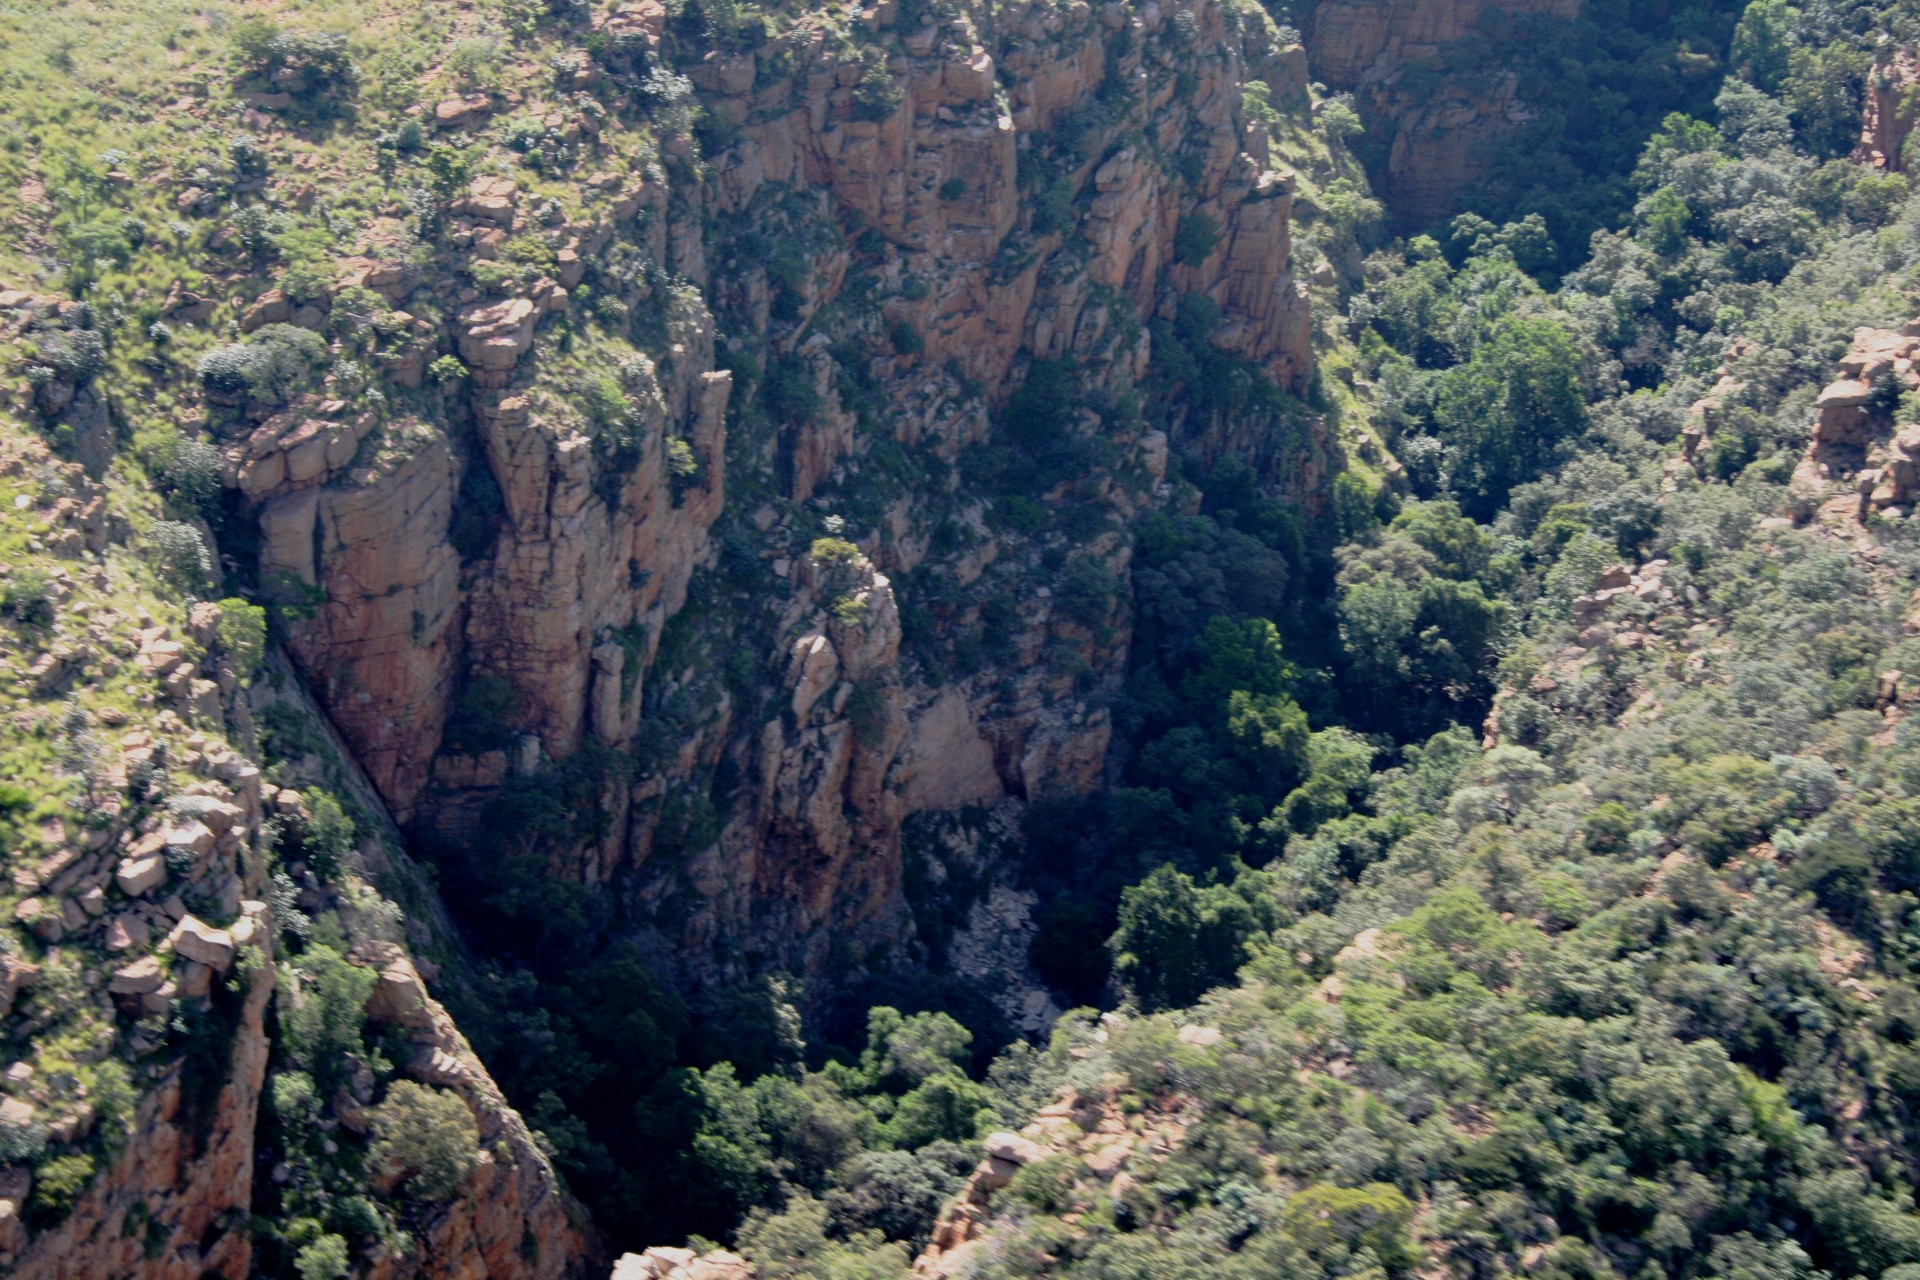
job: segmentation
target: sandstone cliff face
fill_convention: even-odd
[[[270,907],[269,852],[279,830],[307,821],[302,797],[263,776],[255,712],[284,727],[290,714],[320,728],[283,663],[251,686],[221,604],[172,600],[150,580],[128,518],[138,506],[5,423],[0,428],[0,480],[12,520],[38,533],[0,577],[46,573],[49,619],[41,629],[9,629],[3,676],[30,694],[15,717],[8,776],[27,777],[19,744],[49,737],[61,744],[57,772],[40,780],[48,805],[24,832],[10,827],[3,909],[12,926],[0,941],[0,1038],[7,1064],[0,1090],[0,1272],[33,1280],[87,1280],[102,1276],[243,1280],[257,1263],[251,1217],[268,1174],[260,1134],[275,1049],[267,1010],[276,993],[285,903]],[[309,880],[301,905],[340,918],[355,941],[350,960],[379,972],[367,1016],[416,1049],[402,1071],[455,1092],[471,1109],[488,1154],[467,1185],[419,1224],[413,1251],[376,1260],[367,1275],[554,1278],[571,1272],[586,1250],[552,1168],[421,979],[406,946],[368,924],[391,918],[364,908],[380,897],[354,877],[342,891]],[[344,766],[322,732],[314,775]],[[370,487],[325,491],[344,513]],[[365,788],[358,807],[377,814],[378,799]],[[393,498],[411,510],[409,489]]]
[[[854,41],[836,18],[809,17],[755,50],[711,53],[685,71],[715,128],[697,168],[686,137],[664,138],[665,165],[610,142],[581,164],[580,213],[557,221],[510,177],[482,176],[449,208],[449,242],[488,259],[507,235],[551,246],[551,270],[492,301],[445,281],[421,288],[398,263],[356,262],[346,276],[446,325],[436,340],[473,371],[448,408],[465,435],[392,420],[375,430],[322,403],[228,445],[232,481],[260,513],[262,576],[311,603],[290,644],[330,716],[398,818],[447,839],[465,839],[501,786],[571,759],[590,741],[645,758],[639,778],[603,788],[604,835],[550,854],[554,871],[592,883],[615,882],[697,969],[722,941],[764,944],[785,963],[819,964],[833,936],[862,946],[902,936],[898,830],[907,813],[1098,786],[1110,728],[1096,692],[1120,674],[1129,634],[1125,594],[1068,612],[1044,590],[1011,591],[1007,657],[943,684],[902,654],[902,573],[1015,583],[1037,540],[989,528],[986,499],[963,492],[958,462],[1035,360],[1070,361],[1087,404],[1110,406],[1146,374],[1153,345],[1141,322],[1201,294],[1220,310],[1210,341],[1288,389],[1302,385],[1311,359],[1305,293],[1289,273],[1291,180],[1244,117],[1243,84],[1264,77],[1278,102],[1304,100],[1303,63],[1262,18],[1206,1],[1192,5],[963,7],[903,26],[892,3],[863,12]],[[1045,497],[1090,503],[1117,523],[1162,500],[1169,447],[1269,455],[1257,422],[1187,425],[1179,442],[1109,409],[1085,408],[1064,429],[1107,440],[1117,458]],[[631,354],[602,351],[627,405],[617,429],[583,410],[578,358],[556,345],[579,289],[634,316]],[[594,19],[608,44],[673,54],[663,9],[643,0]],[[1112,583],[1125,583],[1130,543],[1113,528],[1053,546]],[[500,495],[484,549],[454,550],[457,508],[490,490]],[[821,521],[841,509],[862,554],[830,565],[809,554]],[[741,362],[785,379],[805,413],[735,390]],[[754,622],[709,606],[725,574],[768,603]],[[494,694],[503,733],[474,735],[460,713],[475,690]],[[676,814],[708,803],[720,820],[691,843]],[[962,629],[980,622],[974,605],[942,621]],[[745,678],[715,677],[731,649]],[[798,264],[780,262],[783,242],[804,246]]]
[[[1920,102],[1916,102],[1912,91],[1920,79],[1920,64],[1909,50],[1893,50],[1878,60],[1867,81],[1861,136],[1853,154],[1855,160],[1892,172],[1905,172],[1908,168],[1905,146],[1920,115]]]
[[[1403,83],[1413,67],[1432,62],[1467,35],[1490,9],[1517,16],[1538,14],[1569,20],[1580,13],[1580,0],[1444,0],[1400,5],[1382,0],[1329,0],[1314,7],[1306,39],[1314,75],[1332,88],[1353,93],[1372,126],[1391,132],[1390,150],[1375,183],[1398,228],[1422,227],[1457,210],[1460,197],[1490,175],[1493,150],[1536,115],[1518,96],[1515,76],[1484,68],[1471,79],[1445,79],[1410,93]]]
[[[79,1280],[106,1275],[152,1277],[156,1280],[201,1280],[210,1274],[237,1280],[247,1275],[252,1246],[245,1218],[251,1200],[255,1120],[269,1049],[262,1016],[274,986],[270,962],[246,978],[224,1080],[209,1107],[194,1115],[184,1102],[181,1064],[141,1098],[122,1150],[57,1229],[14,1240],[20,1251],[12,1258],[10,1275],[32,1280]],[[26,1185],[13,1203],[25,1200]]]

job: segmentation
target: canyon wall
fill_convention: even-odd
[[[479,262],[532,237],[552,248],[549,269],[490,298],[451,275],[428,282],[397,260],[343,263],[343,279],[403,307],[423,336],[388,356],[389,375],[418,382],[423,348],[457,351],[471,376],[447,395],[450,432],[415,421],[363,422],[338,404],[305,403],[228,440],[229,474],[261,526],[259,574],[310,605],[288,646],[394,814],[430,839],[470,841],[502,793],[613,749],[641,760],[638,774],[593,780],[606,818],[590,836],[545,848],[555,873],[621,890],[696,968],[731,945],[814,968],[835,942],[860,949],[904,936],[898,832],[906,814],[1099,786],[1110,728],[1101,693],[1119,680],[1128,641],[1126,521],[1166,499],[1169,450],[1237,450],[1296,492],[1314,486],[1313,458],[1278,458],[1261,420],[1183,424],[1172,441],[1123,405],[1149,371],[1151,321],[1198,294],[1218,308],[1209,341],[1286,389],[1303,387],[1311,358],[1305,290],[1289,274],[1291,179],[1245,116],[1243,85],[1265,78],[1272,102],[1305,108],[1302,62],[1255,10],[1077,4],[901,14],[892,3],[864,11],[851,32],[811,16],[757,48],[711,52],[686,68],[702,115],[701,146],[669,129],[654,155],[564,95],[534,108],[581,145],[570,197],[558,202],[499,172],[478,177],[448,209],[447,242]],[[1040,360],[1070,366],[1075,409],[1057,430],[1100,443],[1101,460],[1040,495],[1041,508],[1088,507],[1097,530],[1042,537],[990,525],[991,499],[962,482],[967,447],[994,439],[993,413]],[[1001,652],[969,674],[936,674],[902,656],[902,574],[999,592]],[[674,55],[664,10],[644,0],[595,19],[606,47]],[[1107,585],[1105,598],[1065,608],[1033,580],[1043,554]],[[583,377],[617,379],[623,421],[594,421],[581,409]],[[484,546],[456,549],[463,508],[494,492]],[[959,634],[981,623],[981,600],[934,606],[933,625]],[[613,340],[592,339],[570,295],[585,290],[596,316],[631,316]],[[822,562],[814,538],[842,528],[858,553]],[[618,71],[582,65],[574,89]],[[459,99],[434,114],[465,128]]]
[[[1435,73],[1447,52],[1471,35],[1489,10],[1520,18],[1535,15],[1571,20],[1581,12],[1581,0],[1453,0],[1404,6],[1383,0],[1328,0],[1313,6],[1305,33],[1313,74],[1335,90],[1352,93],[1369,127],[1391,137],[1383,163],[1374,172],[1377,193],[1385,200],[1393,226],[1404,230],[1422,228],[1457,211],[1463,195],[1485,181],[1495,170],[1495,152],[1537,114],[1518,94],[1518,77],[1495,66],[1475,65],[1472,74]]]

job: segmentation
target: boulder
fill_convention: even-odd
[[[990,1134],[985,1143],[985,1152],[989,1158],[1004,1161],[1021,1166],[1037,1162],[1046,1156],[1046,1151],[1031,1140],[1010,1132],[1001,1131]]]
[[[6,1017],[11,1011],[13,1003],[19,993],[32,985],[40,974],[37,966],[11,954],[0,953],[0,1018]]]
[[[432,1024],[426,989],[413,965],[403,956],[393,960],[384,967],[367,1001],[366,1012],[370,1018],[389,1025],[414,1029],[428,1029]]]
[[[191,915],[186,915],[177,923],[169,937],[169,941],[177,955],[206,965],[223,974],[231,967],[235,952],[235,947],[231,934],[223,929],[215,929]]]
[[[150,854],[145,856],[122,859],[116,871],[116,884],[124,894],[130,897],[143,897],[166,882],[167,874],[164,858],[158,854]]]
[[[119,995],[144,995],[158,990],[166,981],[166,974],[156,956],[150,955],[141,958],[115,971],[108,983],[108,992]]]

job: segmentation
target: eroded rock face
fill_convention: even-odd
[[[1861,136],[1852,158],[1890,172],[1907,172],[1910,167],[1905,151],[1907,142],[1920,118],[1920,102],[1916,102],[1912,90],[1920,80],[1920,61],[1911,50],[1883,50],[1871,75],[1867,77]]]
[[[1099,692],[1121,676],[1132,619],[1123,589],[1107,605],[1067,610],[1044,589],[1019,593],[1006,654],[967,678],[937,684],[901,655],[900,575],[925,567],[966,584],[1021,547],[988,528],[982,501],[959,513],[971,547],[936,552],[934,504],[1035,360],[1070,360],[1093,403],[1117,403],[1145,373],[1153,344],[1145,323],[1198,294],[1219,311],[1210,342],[1295,390],[1312,360],[1305,289],[1291,275],[1292,180],[1245,118],[1244,84],[1263,78],[1280,101],[1305,101],[1306,64],[1265,19],[1207,0],[1185,6],[966,7],[891,39],[892,5],[863,15],[887,51],[888,96],[865,96],[866,62],[812,18],[755,51],[712,55],[686,69],[704,108],[731,131],[696,171],[612,154],[582,168],[580,213],[558,224],[512,179],[488,173],[447,206],[447,240],[491,259],[509,235],[554,246],[550,272],[489,298],[361,259],[341,276],[443,324],[431,338],[404,329],[410,374],[435,351],[459,355],[469,376],[445,392],[452,431],[360,419],[327,405],[297,405],[229,445],[232,482],[260,511],[262,575],[302,606],[290,646],[347,741],[399,819],[450,840],[467,839],[501,786],[605,747],[647,758],[634,784],[603,786],[604,835],[549,854],[555,874],[620,885],[697,971],[729,941],[811,969],[837,940],[863,948],[904,936],[899,827],[907,814],[1098,787],[1111,728]],[[1117,528],[1167,497],[1168,435],[1086,409],[1069,427],[1104,437],[1116,461],[1067,485],[1117,526],[1072,549],[1094,576],[1125,584],[1132,544]],[[696,662],[660,667],[661,642],[699,576],[720,567],[723,515],[735,572],[757,534],[776,544],[753,568],[767,618],[732,637],[735,679],[724,687]],[[616,423],[591,408],[580,382],[549,373],[549,331],[581,284],[654,325],[638,356],[603,372],[627,406]],[[827,567],[810,561],[794,515],[862,470],[881,446],[927,457],[926,478],[898,485],[854,561]],[[742,402],[717,348],[715,312],[758,367],[777,366],[812,409],[783,416]],[[800,270],[775,274],[761,253],[709,263],[709,226],[813,228]],[[1258,422],[1187,427],[1182,449],[1276,465]],[[653,5],[597,15],[602,35],[669,51]],[[461,711],[484,693],[503,721],[483,736]],[[753,508],[729,493],[730,469],[751,468]],[[448,129],[477,117],[455,99],[435,113]],[[849,300],[856,285],[880,301],[870,321]],[[853,378],[869,389],[862,408],[841,392]],[[730,793],[707,795],[715,775],[739,779]],[[682,819],[710,803],[712,827]]]
[[[8,1274],[23,1280],[76,1280],[105,1275],[153,1277],[157,1280],[202,1280],[209,1275],[241,1280],[248,1274],[252,1244],[244,1225],[252,1190],[255,1119],[269,1052],[262,1016],[273,989],[271,965],[251,975],[235,1034],[227,1077],[209,1111],[198,1115],[185,1106],[179,1072],[141,1098],[126,1145],[58,1228],[35,1235],[23,1254],[12,1261]]]
[[[1920,319],[1895,330],[1858,328],[1849,351],[1841,358],[1838,377],[1818,396],[1813,437],[1789,484],[1790,515],[1799,522],[1817,518],[1822,525],[1849,531],[1875,512],[1903,519],[1920,499],[1920,424],[1900,422],[1896,411],[1901,394],[1920,388]]]
[[[1472,79],[1446,79],[1410,94],[1400,86],[1408,67],[1435,60],[1449,47],[1471,33],[1489,9],[1514,16],[1543,15],[1569,20],[1580,14],[1580,0],[1422,0],[1411,4],[1380,0],[1330,0],[1314,7],[1306,40],[1313,74],[1333,88],[1354,93],[1365,113],[1393,133],[1385,168],[1375,179],[1396,227],[1423,227],[1458,210],[1461,195],[1489,177],[1493,155],[1506,138],[1536,115],[1518,95],[1516,77],[1480,66]]]
[[[416,1248],[406,1256],[382,1255],[365,1271],[370,1280],[443,1280],[447,1277],[484,1276],[501,1280],[555,1280],[575,1272],[584,1248],[555,1173],[519,1114],[513,1110],[442,1006],[431,998],[410,958],[398,945],[377,942],[356,947],[355,960],[381,972],[368,1004],[369,1018],[402,1034],[413,1047],[413,1057],[401,1068],[408,1077],[455,1092],[473,1113],[484,1157],[466,1184],[416,1232]]]

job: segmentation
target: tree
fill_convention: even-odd
[[[146,541],[153,564],[159,576],[167,586],[192,598],[196,598],[212,584],[213,562],[205,540],[198,529],[187,523],[175,521],[157,521],[148,530]]]
[[[1182,683],[1182,694],[1205,722],[1218,726],[1228,717],[1230,696],[1237,691],[1265,698],[1277,698],[1290,694],[1298,671],[1286,658],[1277,627],[1271,620],[1259,617],[1236,621],[1218,614],[1210,618],[1198,641],[1199,667]]]
[[[1353,1189],[1320,1184],[1308,1187],[1291,1198],[1281,1214],[1280,1228],[1306,1251],[1327,1263],[1362,1249],[1369,1250],[1391,1271],[1408,1270],[1420,1257],[1410,1238],[1412,1205],[1398,1189],[1388,1184],[1371,1183]]]
[[[1109,941],[1116,973],[1142,1007],[1149,1010],[1189,1004],[1211,987],[1228,982],[1246,958],[1246,945],[1262,924],[1254,906],[1227,885],[1201,886],[1168,863],[1122,893],[1118,928]]]
[[[343,1280],[351,1271],[346,1239],[336,1234],[326,1233],[300,1248],[295,1257],[295,1269],[302,1280]]]
[[[913,1150],[939,1140],[961,1142],[975,1138],[984,1121],[993,1123],[996,1099],[992,1091],[951,1069],[929,1077],[900,1099],[880,1132],[884,1141],[897,1148]]]
[[[1790,55],[1788,72],[1779,89],[1791,112],[1801,140],[1817,157],[1826,158],[1847,155],[1857,139],[1867,76],[1872,66],[1872,56],[1852,42],[1837,41],[1819,49],[1795,48]]]
[[[220,617],[216,627],[217,640],[237,675],[244,681],[251,677],[264,655],[266,632],[265,610],[242,599],[230,597],[219,601]]]
[[[1306,714],[1292,699],[1281,695],[1257,695],[1238,689],[1229,696],[1227,732],[1234,750],[1261,794],[1284,794],[1302,772],[1310,730]]]
[[[388,1174],[404,1177],[412,1194],[427,1200],[446,1200],[465,1183],[479,1163],[478,1128],[466,1103],[454,1093],[404,1080],[392,1085],[385,1100],[370,1111],[372,1138],[369,1151],[376,1165]]]
[[[281,968],[278,1007],[282,1039],[290,1057],[306,1068],[323,1090],[329,1090],[346,1073],[345,1054],[361,1052],[366,1002],[378,977],[373,970],[352,965],[333,948],[317,942],[309,946],[294,962]]]
[[[1578,355],[1566,328],[1548,316],[1508,314],[1497,321],[1466,362],[1442,374],[1433,414],[1440,438],[1459,452],[1454,479],[1468,513],[1483,517],[1491,514],[1514,485],[1536,477],[1552,456],[1557,445],[1584,425],[1586,412],[1580,385]]]
[[[1799,11],[1784,0],[1754,0],[1747,7],[1735,29],[1729,53],[1729,63],[1737,73],[1763,92],[1774,93],[1789,70],[1789,59],[1793,46],[1793,28],[1800,16]]]

